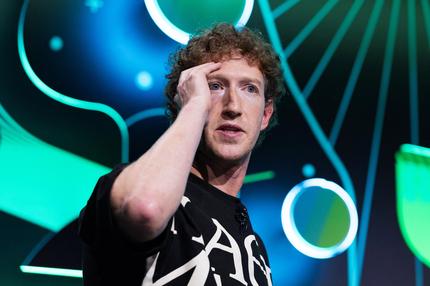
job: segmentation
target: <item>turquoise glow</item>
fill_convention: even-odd
[[[416,14],[416,10],[415,1],[409,0],[407,5],[408,17],[408,47],[409,69],[409,86],[410,108],[410,121],[411,139],[411,143],[415,144],[419,144],[419,107],[418,96],[417,55]]]
[[[361,71],[364,61],[372,39],[383,7],[384,1],[382,0],[376,0],[374,6],[374,7],[370,16],[369,21],[362,40],[349,78],[343,95],[342,100],[333,125],[331,130],[330,137],[330,141],[332,145],[335,145],[346,114],[348,108]]]
[[[32,266],[20,265],[20,270],[25,273],[38,274],[48,275],[61,276],[78,278],[82,278],[82,271],[80,270],[76,270],[57,268],[40,267]]]
[[[0,160],[2,164],[0,168],[1,177],[0,182],[0,210],[55,232],[61,229],[78,216],[80,210],[85,204],[98,178],[111,169],[46,143],[35,137],[20,126],[13,119],[0,104],[0,124],[2,139],[0,143]]]
[[[104,6],[104,4],[103,0],[86,0],[85,3],[85,5],[89,8],[92,13],[95,13]]]
[[[161,116],[165,116],[165,109],[163,108],[154,108],[152,109],[147,109],[137,113],[133,115],[126,119],[126,123],[128,127],[129,127],[138,122],[146,119],[152,117]]]
[[[154,22],[160,29],[164,33],[169,37],[174,40],[182,44],[186,44],[190,37],[190,33],[186,31],[182,28],[178,27],[178,23],[168,18],[162,10],[157,0],[144,0],[147,9],[151,17]],[[248,21],[253,9],[254,0],[245,0],[245,3],[240,14],[239,18],[235,24],[236,27],[241,27],[245,26]],[[208,14],[207,11],[194,11],[201,14]],[[185,1],[184,5],[187,7],[191,5],[186,3],[194,3],[192,2]],[[232,2],[225,1],[220,4],[229,3],[231,5]],[[210,11],[208,11],[211,19],[213,13]],[[201,3],[197,4],[199,5],[194,5],[194,8],[199,7]],[[223,19],[224,15],[220,15],[220,19]],[[207,20],[203,15],[203,21]],[[238,1],[232,4],[236,4],[240,3]],[[234,5],[229,8],[235,7]],[[199,28],[198,26],[193,28]]]
[[[260,7],[265,25],[271,42],[275,50],[278,54],[281,60],[281,64],[283,69],[284,77],[293,97],[302,113],[314,136],[338,174],[346,191],[355,203],[355,190],[349,174],[347,170],[327,138],[302,94],[288,63],[285,57],[277,29],[273,18],[271,17],[272,13],[269,5],[268,0],[259,0],[258,2]],[[357,265],[356,240],[354,240],[348,250],[348,286],[358,286],[358,278]]]
[[[299,0],[286,0],[286,1],[273,10],[272,14],[275,19],[288,11],[301,1]]]
[[[50,40],[49,45],[52,51],[53,50],[55,52],[60,51],[62,49],[64,44],[62,38],[58,36],[53,36]]]
[[[45,84],[34,72],[28,60],[26,53],[24,41],[24,26],[27,9],[29,4],[29,0],[26,0],[23,5],[19,19],[18,30],[18,51],[20,60],[24,70],[31,82],[41,91],[49,97],[61,103],[72,107],[104,113],[114,121],[118,127],[121,135],[121,144],[122,142],[121,157],[123,162],[128,162],[129,144],[129,136],[127,126],[124,120],[119,113],[112,108],[104,104],[80,100],[64,95],[54,90]]]
[[[358,269],[358,273],[362,273],[367,237],[368,228],[373,195],[380,147],[385,110],[392,67],[395,43],[399,19],[401,0],[394,0],[390,17],[389,28],[385,50],[382,77],[380,85],[376,116],[372,140],[366,183],[361,216],[361,221],[358,238],[358,252],[359,258]]]
[[[330,12],[338,2],[338,0],[329,0],[311,20],[307,24],[290,43],[285,49],[284,52],[286,58],[290,57],[294,52],[304,41],[313,31],[319,24]]]
[[[343,39],[352,23],[363,5],[365,1],[363,0],[356,0],[347,14],[344,19],[332,40],[328,46],[322,57],[303,90],[303,97],[308,98],[312,92],[331,59],[339,45],[342,40]]]
[[[303,166],[302,171],[303,176],[309,178],[314,176],[316,171],[315,172],[315,168],[312,164],[308,163]]]

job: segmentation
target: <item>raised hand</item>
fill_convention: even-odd
[[[183,71],[180,76],[179,81],[177,88],[177,93],[175,97],[175,101],[178,105],[181,108],[189,102],[194,100],[198,102],[198,104],[208,110],[210,105],[210,91],[208,86],[207,77],[210,73],[216,71],[221,67],[221,63],[210,62],[208,63],[202,64],[188,69]]]

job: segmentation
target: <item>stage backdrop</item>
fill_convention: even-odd
[[[189,34],[218,21],[224,21],[257,29],[269,40],[281,58],[288,93],[279,105],[279,124],[255,151],[241,196],[248,209],[255,228],[266,243],[274,285],[430,285],[430,178],[429,150],[404,143],[430,148],[430,0],[389,1],[287,0],[194,1],[140,0],[105,1],[101,0],[24,0],[7,0],[0,3],[0,285],[81,285],[80,247],[76,232],[76,219],[99,177],[118,163],[136,160],[170,125],[164,114],[164,87],[169,55],[187,41]]]

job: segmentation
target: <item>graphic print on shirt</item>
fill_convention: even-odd
[[[229,274],[230,278],[235,280],[243,285],[249,285],[245,278],[241,251],[237,241],[234,238],[216,219],[212,218],[212,222],[216,229],[211,238],[205,243],[202,235],[198,236],[194,236],[190,239],[195,243],[205,246],[198,254],[182,265],[154,281],[154,275],[160,253],[157,254],[143,281],[142,286],[161,286],[172,282],[179,277],[187,273],[192,273],[187,285],[204,285],[211,274],[217,286],[222,286],[222,279],[220,275],[216,273],[216,269],[210,264],[210,255],[213,250],[216,249],[226,252],[230,256],[234,266],[232,270]],[[244,266],[248,269],[249,276],[248,280],[252,286],[259,286],[255,276],[255,271],[261,271],[267,281],[267,285],[271,286],[271,271],[262,255],[255,257],[253,251],[252,244],[258,248],[258,243],[254,235],[247,235],[242,243],[245,247],[246,251],[248,265]],[[179,232],[175,227],[175,219],[173,218],[170,231],[176,236]],[[184,196],[180,204],[184,207],[192,201]],[[221,243],[221,236],[226,237],[230,245]]]

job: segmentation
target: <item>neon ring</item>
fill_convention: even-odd
[[[281,215],[282,224],[284,232],[291,243],[296,249],[307,256],[319,259],[327,259],[335,256],[343,252],[351,245],[355,238],[358,227],[358,217],[356,207],[352,199],[344,189],[335,183],[319,178],[312,178],[304,181],[294,186],[286,196],[283,203]],[[301,235],[296,226],[294,218],[294,213],[295,205],[298,199],[303,194],[303,190],[310,187],[318,187],[334,192],[345,204],[348,211],[350,221],[348,230],[345,238],[333,246],[327,247],[322,247],[316,246],[310,243]]]

